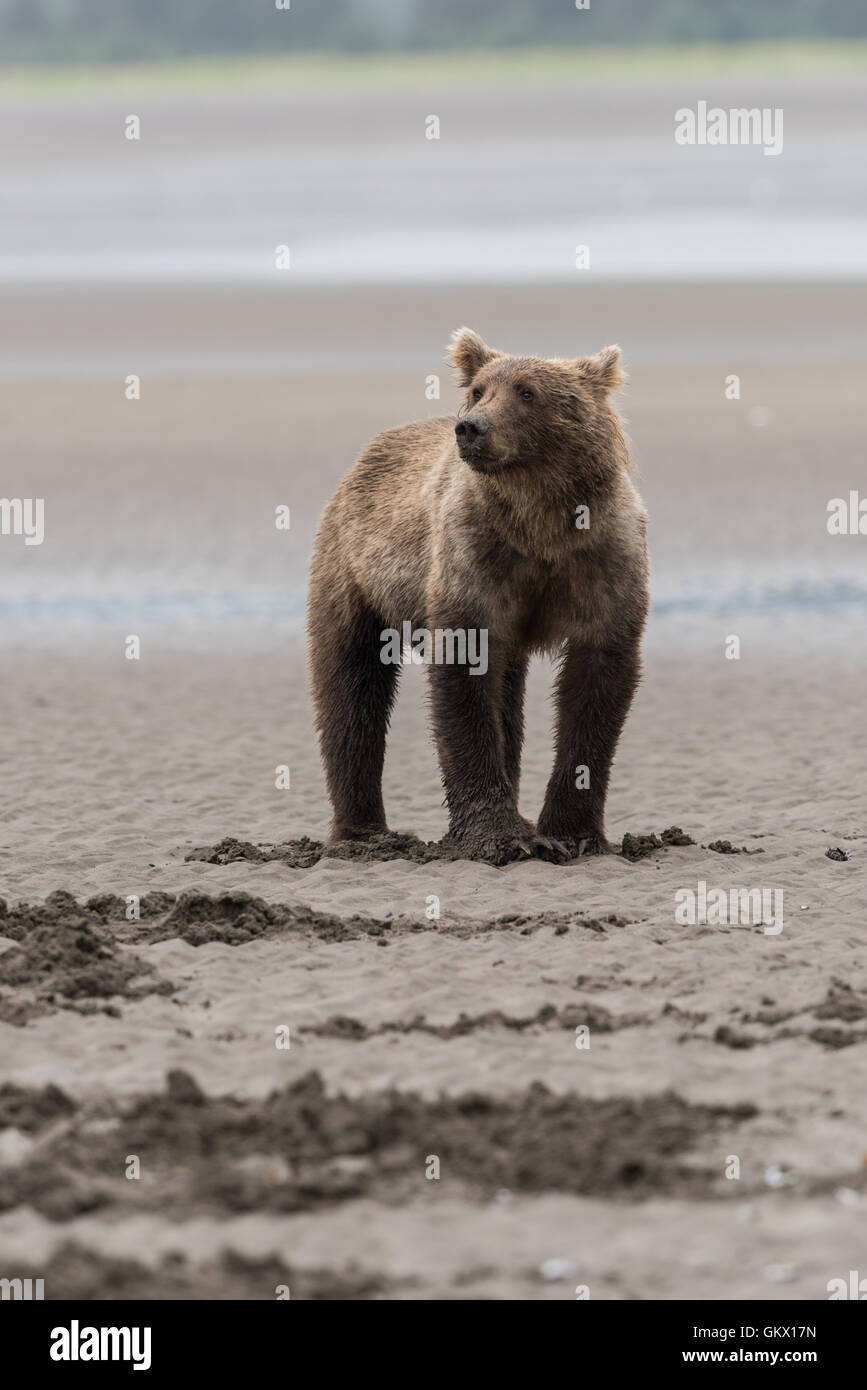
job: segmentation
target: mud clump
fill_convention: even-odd
[[[664,845],[669,846],[690,846],[695,844],[695,840],[679,827],[671,827],[661,832],[661,838]]]
[[[303,1030],[313,1035],[350,1041],[362,1041],[385,1034],[425,1033],[443,1040],[466,1036],[479,1031],[498,1029],[522,1032],[535,1027],[555,1027],[572,1031],[583,1024],[599,1034],[646,1021],[636,1016],[630,1016],[615,1020],[605,1008],[599,1005],[570,1005],[560,1009],[550,1004],[541,1006],[535,1014],[521,1017],[506,1014],[500,1010],[493,1010],[474,1016],[461,1013],[457,1020],[449,1024],[432,1024],[422,1014],[405,1021],[392,1021],[370,1026],[357,1019],[341,1015],[332,1016],[322,1024]]]
[[[857,994],[847,982],[837,979],[832,979],[824,1001],[813,1010],[813,1016],[823,1020],[836,1020],[844,1022],[856,1022],[867,1019],[867,999]]]
[[[381,862],[397,859],[404,859],[414,863],[427,863],[439,860],[455,859],[461,857],[441,842],[425,842],[411,834],[387,832],[363,841],[349,840],[340,841],[327,847],[324,852],[325,857],[370,862]]]
[[[224,1251],[220,1258],[201,1265],[190,1264],[181,1253],[168,1255],[155,1267],[145,1266],[133,1260],[110,1257],[70,1241],[57,1248],[44,1267],[23,1270],[18,1277],[43,1279],[45,1301],[69,1300],[108,1301],[116,1300],[175,1301],[202,1300],[274,1300],[277,1288],[286,1287],[292,1300],[366,1300],[394,1294],[397,1284],[379,1275],[350,1266],[337,1271],[325,1269],[293,1269],[274,1257],[254,1261],[232,1251]]]
[[[257,845],[230,837],[225,838],[216,845],[197,848],[185,855],[186,860],[223,865],[244,860],[251,863],[282,862],[289,868],[310,868],[324,858],[366,863],[405,860],[412,863],[453,862],[467,859],[466,850],[446,837],[440,841],[424,841],[410,833],[384,832],[363,840],[346,840],[327,845],[306,837],[276,845],[264,844]],[[628,859],[639,859],[659,848],[693,845],[695,841],[678,827],[663,830],[660,837],[628,834],[624,836],[621,852]],[[569,863],[579,863],[582,859],[575,841]],[[494,867],[506,867],[485,858]]]
[[[428,1100],[416,1094],[392,1090],[354,1096],[328,1096],[317,1072],[262,1100],[204,1097],[193,1079],[176,1071],[163,1092],[144,1096],[120,1112],[109,1134],[77,1118],[56,1143],[44,1145],[38,1160],[11,1170],[0,1194],[0,1209],[26,1203],[55,1221],[83,1211],[104,1210],[117,1214],[155,1210],[176,1219],[207,1212],[301,1211],[364,1196],[393,1203],[431,1194],[424,1175],[424,1154],[437,1152],[448,1180],[438,1185],[446,1194],[490,1199],[499,1187],[521,1192],[561,1191],[631,1199],[665,1191],[694,1196],[725,1190],[715,1165],[705,1171],[687,1159],[694,1146],[756,1114],[754,1108],[692,1106],[671,1092],[639,1099],[617,1097],[600,1100],[571,1094],[557,1096],[538,1083],[505,1099],[477,1093]],[[120,1155],[133,1152],[142,1156],[143,1180],[126,1182]]]
[[[52,894],[41,907],[22,904],[0,917],[0,939],[7,934],[17,946],[0,953],[0,1019],[20,1023],[51,1006],[118,1013],[114,1005],[93,1002],[114,993],[137,998],[151,992],[170,993],[172,988],[153,974],[153,968],[129,948],[179,938],[195,948],[213,942],[236,947],[257,940],[271,940],[292,933],[327,944],[368,938],[385,945],[396,936],[431,931],[466,939],[493,932],[517,932],[524,936],[546,927],[561,935],[574,926],[603,935],[610,926],[624,927],[628,920],[614,914],[598,919],[552,912],[533,915],[509,914],[494,919],[447,916],[432,921],[425,916],[344,917],[317,911],[304,904],[270,903],[241,889],[212,894],[189,889],[177,895],[155,891],[140,898],[138,919],[128,920],[126,900],[106,893],[79,905],[68,892]],[[18,986],[19,999],[2,989]],[[34,998],[34,982],[39,983],[39,1008]]]
[[[243,891],[230,891],[214,896],[192,890],[180,894],[160,922],[147,929],[146,939],[150,941],[170,939],[176,937],[197,946],[213,940],[235,945],[263,936],[271,929],[284,929],[292,920],[291,908],[272,905]]]
[[[623,857],[631,861],[636,862],[662,848],[662,841],[654,834],[635,834],[627,832],[623,837],[621,848],[621,853]]]
[[[867,1038],[867,1030],[850,1030],[825,1026],[812,1030],[808,1035],[811,1040],[830,1050],[839,1050]]]
[[[147,943],[179,938],[196,947],[212,942],[235,946],[259,939],[272,939],[290,932],[312,935],[323,941],[341,941],[379,935],[391,928],[391,920],[366,918],[356,915],[347,919],[319,912],[304,905],[269,903],[240,889],[213,895],[189,889],[175,898],[167,895],[169,906],[160,920],[139,923],[133,934],[134,941]]]
[[[0,1019],[22,1026],[29,1019],[61,1008],[119,1015],[117,1007],[106,1002],[117,997],[138,998],[154,993],[171,994],[173,986],[155,976],[152,965],[119,945],[115,935],[105,926],[102,910],[79,904],[69,892],[56,891],[40,905],[19,904],[11,910],[5,906],[0,923],[0,933],[17,944],[0,955]]]
[[[584,928],[598,934],[604,934],[609,926],[624,927],[628,924],[628,920],[613,913],[607,915],[603,918],[566,917],[562,914],[550,911],[537,914],[506,914],[496,919],[494,925],[499,928],[509,928],[517,930],[523,935],[528,935],[543,927],[551,927],[556,935],[562,935],[572,927]]]
[[[327,845],[307,837],[278,844],[254,844],[227,837],[214,846],[196,848],[185,856],[186,862],[197,861],[223,865],[244,860],[252,863],[281,862],[290,868],[311,868],[324,857],[362,862],[385,862],[396,859],[404,859],[418,864],[456,857],[441,842],[424,842],[411,833],[384,832],[363,840],[344,840]]]
[[[66,1118],[74,1113],[76,1108],[72,1100],[56,1085],[50,1083],[40,1090],[7,1083],[0,1086],[0,1130],[13,1127],[27,1134],[33,1134],[60,1119]]]
[[[621,855],[631,862],[637,862],[659,850],[670,847],[695,845],[695,841],[679,827],[671,827],[662,831],[659,837],[655,834],[636,834],[627,832],[623,837],[621,848]]]
[[[748,855],[765,853],[762,848],[758,848],[751,850],[745,846],[739,847],[733,845],[731,841],[719,839],[709,843],[707,849],[716,853],[732,855],[735,854],[744,854]]]
[[[256,845],[227,836],[216,845],[195,848],[185,856],[186,862],[197,861],[222,865],[244,861],[255,863],[282,861],[292,868],[310,868],[322,857],[325,848],[322,843],[305,837],[278,845]]]
[[[747,1050],[756,1045],[756,1039],[745,1032],[737,1030],[730,1025],[725,1024],[717,1027],[714,1034],[714,1042],[738,1050]]]
[[[793,1038],[804,1038],[828,1049],[839,1050],[867,1038],[867,1028],[835,1027],[834,1023],[849,1025],[864,1022],[867,1018],[867,997],[860,995],[845,981],[832,979],[825,999],[816,1005],[806,1006],[800,1009],[764,1008],[754,1012],[742,1012],[739,1020],[741,1024],[759,1024],[777,1031],[762,1034],[750,1033],[726,1023],[717,1027],[713,1035],[713,1042],[736,1049],[745,1049]],[[822,1021],[821,1026],[810,1028],[777,1025],[787,1024],[799,1015],[808,1015]],[[691,1037],[685,1036],[678,1041],[689,1041]]]

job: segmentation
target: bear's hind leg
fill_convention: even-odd
[[[604,830],[604,811],[611,766],[616,746],[639,680],[641,661],[639,639],[632,635],[601,648],[570,642],[565,650],[556,683],[557,723],[555,762],[538,822],[538,833],[566,842],[578,855],[605,853],[610,850]]]

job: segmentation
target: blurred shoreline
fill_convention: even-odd
[[[126,90],[196,93],[231,90],[340,87],[416,86],[420,81],[447,84],[557,81],[607,82],[620,78],[693,75],[726,77],[749,75],[837,74],[862,70],[867,64],[867,39],[827,39],[818,37],[797,39],[737,41],[729,43],[545,45],[456,49],[439,51],[339,52],[309,49],[297,53],[194,56],[164,60],[0,63],[0,103],[36,93],[56,94],[60,97]]]

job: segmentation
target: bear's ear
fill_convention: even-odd
[[[604,348],[595,355],[578,359],[576,365],[580,373],[591,386],[603,395],[623,385],[626,379],[621,367],[621,350],[619,346],[613,345]]]
[[[453,332],[447,352],[447,359],[459,370],[459,385],[467,387],[484,364],[494,358],[504,355],[499,351],[489,348],[478,334],[465,326]]]

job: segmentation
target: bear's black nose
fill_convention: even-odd
[[[478,444],[490,431],[490,422],[482,417],[472,417],[468,416],[458,421],[455,428],[455,433],[458,445],[463,449],[468,449]]]

